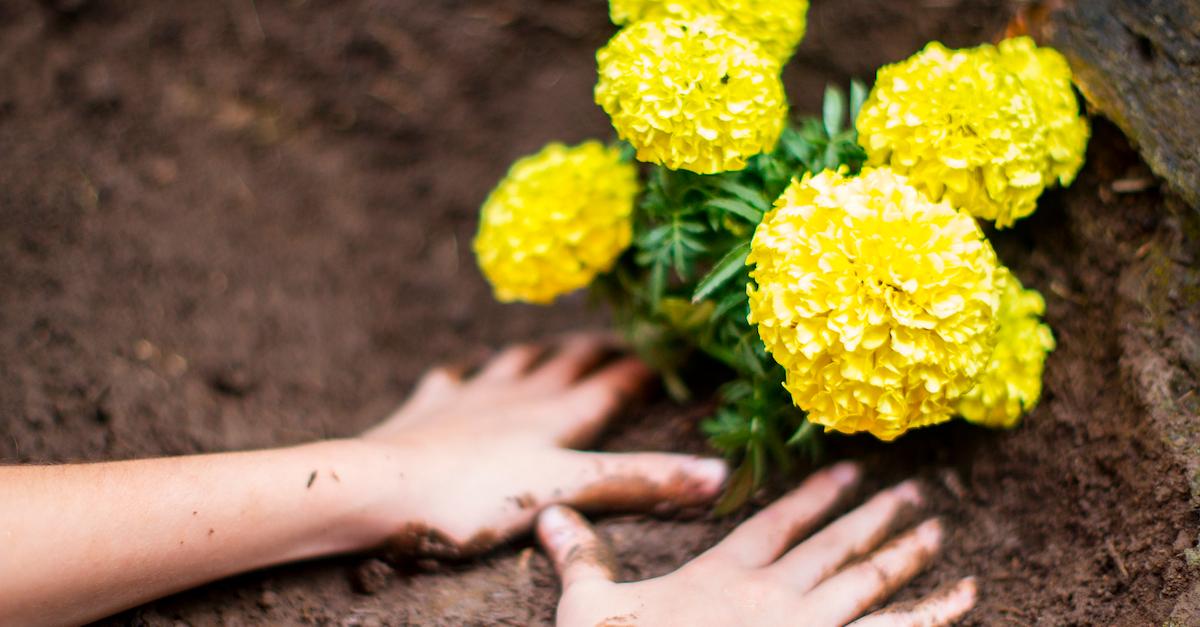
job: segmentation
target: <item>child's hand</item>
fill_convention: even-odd
[[[805,484],[744,523],[716,546],[670,575],[635,583],[614,583],[612,552],[579,515],[565,507],[549,507],[538,519],[538,536],[552,558],[561,577],[563,591],[557,614],[559,626],[687,625],[692,626],[845,625],[890,596],[913,577],[935,556],[941,542],[941,524],[935,519],[928,520],[871,553],[889,535],[895,524],[920,503],[919,491],[911,481],[885,491],[791,549],[791,544],[814,528],[857,480],[857,467],[845,463],[813,475]],[[951,623],[974,606],[976,591],[973,579],[965,580],[907,607],[886,608],[853,623],[864,627],[937,626]]]
[[[624,401],[644,387],[653,375],[643,364],[630,356],[602,365],[612,351],[611,343],[599,336],[575,336],[549,351],[533,346],[517,346],[503,351],[468,380],[447,369],[433,370],[420,382],[411,399],[385,422],[361,436],[367,453],[381,453],[396,463],[397,475],[378,477],[382,502],[390,503],[381,518],[393,545],[405,552],[456,557],[481,552],[530,527],[538,511],[550,504],[561,503],[587,510],[660,510],[706,502],[718,493],[727,473],[724,462],[685,455],[649,453],[622,454],[583,452],[570,449],[589,444]]]

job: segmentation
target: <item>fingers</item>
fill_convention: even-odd
[[[530,375],[530,380],[536,385],[559,387],[567,385],[575,381],[592,369],[605,357],[617,349],[619,345],[612,336],[599,334],[579,334],[567,338],[559,345],[558,350],[541,365],[535,368]]]
[[[708,502],[719,493],[728,472],[726,464],[722,460],[701,458],[688,455],[656,453],[600,453],[566,452],[567,474],[575,484],[562,488],[560,501],[588,511],[639,510],[667,511],[679,507],[696,505]]]
[[[860,563],[850,566],[826,580],[804,597],[805,605],[817,609],[820,619],[817,624],[845,624],[859,616],[869,608],[887,598],[924,568],[931,560],[939,548],[942,536],[941,523],[936,519],[930,519],[891,542]]]
[[[964,578],[952,586],[934,593],[906,609],[888,608],[872,614],[852,623],[850,627],[940,627],[953,624],[973,608],[977,600],[977,585],[974,578]]]
[[[378,436],[389,435],[404,429],[403,417],[426,411],[452,399],[461,388],[465,368],[456,366],[442,366],[427,371],[417,383],[411,395],[391,417],[366,432],[369,435]]]
[[[418,382],[411,397],[413,403],[423,400],[442,400],[450,397],[459,387],[466,368],[459,366],[440,366],[432,369],[425,373]]]
[[[850,559],[865,554],[884,540],[904,513],[912,511],[922,503],[919,487],[915,481],[906,481],[875,496],[866,503],[823,529],[787,553],[769,569],[782,579],[804,591],[811,589],[833,573]]]
[[[545,353],[546,347],[534,344],[520,344],[506,348],[486,363],[475,378],[475,380],[495,382],[512,380],[520,377]]]
[[[537,537],[549,555],[562,581],[563,591],[582,581],[595,580],[612,582],[615,576],[616,564],[611,549],[595,532],[592,528],[577,512],[563,506],[549,506],[539,515],[537,523]]]
[[[702,558],[734,562],[747,567],[760,567],[770,563],[797,539],[816,526],[859,479],[860,471],[857,465],[851,462],[842,462],[812,475],[799,487],[775,502],[739,526],[721,542],[707,552]]]
[[[654,378],[654,373],[641,361],[632,357],[627,357],[610,364],[582,381],[561,398],[561,409],[553,413],[556,426],[555,442],[562,446],[573,447],[585,446],[597,436],[609,418],[631,398],[641,393]]]

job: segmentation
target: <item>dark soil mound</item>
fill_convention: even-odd
[[[591,101],[595,51],[612,32],[600,0],[377,1],[279,0],[204,2],[0,0],[0,462],[95,460],[270,446],[356,433],[398,403],[421,370],[508,342],[604,322],[577,297],[550,310],[496,305],[469,252],[477,206],[511,161],[551,140],[609,136],[607,119]],[[979,574],[985,597],[968,622],[980,624],[1160,624],[1193,578],[1182,554],[1197,541],[1186,481],[1171,443],[1147,418],[1147,392],[1173,345],[1156,345],[1137,288],[1156,276],[1146,259],[1196,266],[1175,254],[1194,220],[1153,190],[1114,195],[1111,181],[1145,174],[1120,135],[1100,122],[1086,171],[1070,191],[1049,194],[1037,215],[998,237],[1000,253],[1026,283],[1043,291],[1060,348],[1050,359],[1044,403],[1013,433],[994,433],[959,425],[927,430],[890,446],[859,439],[834,441],[830,453],[867,459],[877,486],[914,474],[928,477],[954,529],[945,558],[908,595],[970,573]],[[551,621],[557,590],[548,562],[525,539],[478,562],[406,564],[395,577],[377,562],[354,557],[289,566],[225,581],[125,613],[110,624],[539,624]],[[960,46],[992,38],[1009,17],[1003,0],[815,1],[807,41],[788,71],[789,92],[800,110],[816,111],[825,82],[864,76],[936,38]],[[601,523],[619,547],[628,578],[667,572],[720,537],[735,521],[658,521],[626,516]],[[704,448],[694,423],[708,408],[662,403],[633,411],[606,439],[606,448]],[[1195,371],[1186,385],[1167,390],[1194,413]],[[1165,326],[1184,317],[1171,305],[1159,311]]]

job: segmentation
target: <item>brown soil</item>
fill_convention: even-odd
[[[577,297],[550,309],[496,305],[469,254],[476,207],[511,160],[550,141],[609,135],[606,120],[590,100],[594,51],[611,32],[602,1],[232,0],[221,2],[0,0],[0,424],[0,462],[95,460],[272,446],[358,432],[399,402],[418,374],[431,364],[473,356],[499,344],[604,322]],[[968,624],[1160,624],[1195,577],[1182,556],[1197,540],[1181,463],[1145,415],[1146,353],[1136,351],[1142,311],[1117,289],[1152,241],[1173,235],[1178,221],[1155,190],[1115,196],[1109,182],[1143,172],[1121,136],[1101,122],[1087,168],[1071,191],[1047,195],[1038,214],[996,239],[1001,253],[1025,282],[1045,292],[1060,347],[1049,362],[1044,403],[1013,433],[994,433],[959,425],[927,430],[888,446],[861,439],[834,440],[829,453],[866,459],[874,488],[913,474],[927,477],[954,530],[943,560],[904,595],[911,596],[962,575],[978,574],[985,594]],[[336,624],[542,624],[552,619],[557,587],[547,562],[525,538],[474,563],[412,563],[393,574],[377,560],[353,557],[283,567],[224,581],[124,613],[104,623],[165,625]],[[991,38],[1008,19],[1005,1],[815,1],[807,40],[788,72],[789,91],[800,110],[815,111],[825,82],[864,75],[936,38],[963,45]],[[668,572],[716,540],[736,521],[618,519],[602,521],[629,579]],[[693,426],[707,408],[659,403],[632,410],[605,438],[605,449],[705,449]]]

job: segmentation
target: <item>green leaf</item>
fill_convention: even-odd
[[[855,79],[850,82],[850,116],[852,127],[856,121],[859,113],[869,94],[867,87],[860,81]]]
[[[750,242],[746,241],[729,251],[698,284],[692,298],[693,303],[703,300],[735,276],[745,267],[745,263],[750,251]]]
[[[619,151],[619,157],[622,161],[633,162],[636,156],[636,150],[630,143],[623,141],[619,141],[616,145]]]
[[[726,408],[719,411],[716,417],[702,423],[702,429],[715,447],[728,453],[743,450],[750,437],[749,423],[734,411]]]
[[[671,225],[660,225],[650,230],[642,233],[638,237],[637,246],[644,248],[651,248],[660,244],[670,233],[671,229]]]
[[[745,290],[739,290],[725,296],[719,301],[711,314],[711,320],[716,321],[723,317],[734,308],[747,302],[748,298]]]
[[[734,353],[745,371],[749,372],[757,377],[765,377],[767,372],[754,349],[755,343],[761,344],[761,341],[756,330],[752,330],[742,335],[738,341],[734,348]]]
[[[677,371],[673,369],[663,370],[661,374],[662,383],[669,397],[676,402],[681,403],[685,403],[691,399],[691,394],[690,390]]]
[[[840,162],[837,144],[831,143],[826,146],[824,158],[824,168],[827,169],[836,170]]]
[[[765,437],[763,430],[762,422],[760,418],[756,417],[751,420],[751,432],[752,436],[749,444],[747,460],[749,461],[753,468],[754,485],[761,485],[766,476],[767,462],[767,454],[764,447]]]
[[[810,143],[797,131],[794,128],[790,127],[781,135],[780,144],[786,152],[794,159],[802,162],[806,162],[810,159],[813,149]]]
[[[814,423],[805,420],[802,424],[789,439],[786,443],[787,446],[795,446],[813,437],[816,431],[816,427]]]
[[[764,212],[740,201],[728,198],[715,198],[708,201],[706,204],[719,210],[734,214],[756,225],[762,221]]]
[[[829,137],[833,137],[840,132],[845,109],[843,92],[835,86],[829,85],[826,89],[823,104],[823,122],[825,131]]]
[[[791,459],[788,451],[784,443],[780,437],[776,429],[772,427],[768,429],[769,433],[765,437],[767,447],[776,463],[785,473],[791,470]]]
[[[718,516],[728,515],[743,506],[749,499],[755,487],[752,464],[744,462],[735,470],[728,481],[724,492],[714,507],[714,514]]]
[[[720,178],[716,184],[717,188],[747,203],[751,206],[761,211],[765,211],[770,205],[770,200],[759,190],[747,186],[727,178]]]
[[[651,267],[649,283],[649,295],[651,311],[657,311],[660,303],[665,292],[667,277],[667,260],[660,258],[655,261]]]

